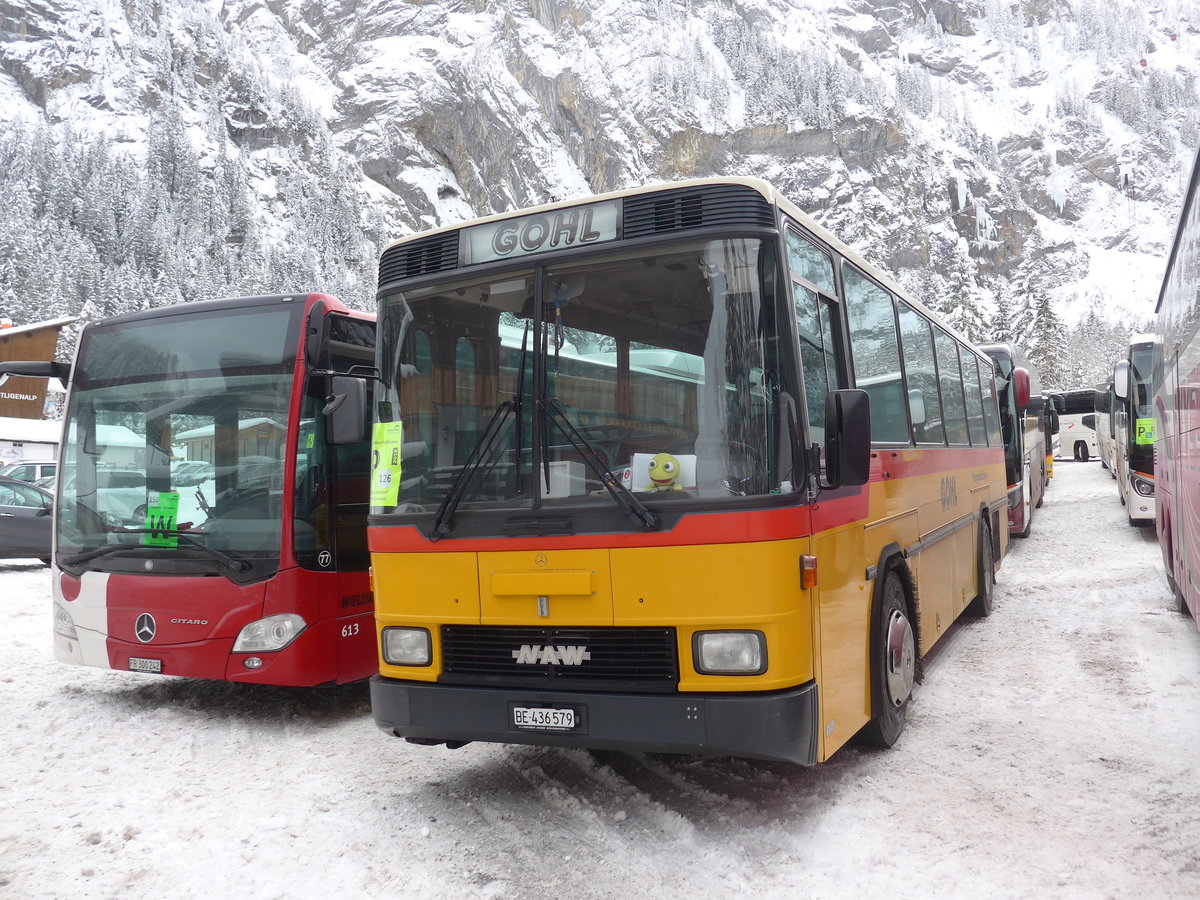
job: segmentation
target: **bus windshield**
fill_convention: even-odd
[[[1135,419],[1149,419],[1153,417],[1152,377],[1153,343],[1133,344],[1130,355],[1130,392],[1131,416]]]
[[[1021,437],[1023,433],[1020,414],[1016,406],[1016,393],[1012,382],[1014,366],[1011,356],[1000,353],[991,353],[994,365],[1005,456],[1005,464],[1007,480],[1010,485],[1019,483],[1023,476],[1023,449]]]
[[[278,566],[289,408],[301,308],[297,307],[252,307],[207,318],[193,313],[176,320],[170,316],[90,329],[81,345],[72,382],[58,500],[57,535],[58,562],[67,571],[98,565],[108,570],[185,574],[220,573],[239,578],[259,577]]]
[[[413,289],[381,298],[382,339],[395,358],[380,360],[385,389],[380,421],[400,422],[401,464],[395,496],[373,500],[373,513],[425,514],[434,512],[457,480],[461,510],[614,505],[603,476],[610,473],[642,504],[664,501],[727,501],[776,493],[801,479],[780,456],[780,409],[788,408],[794,425],[796,388],[781,381],[774,289],[773,246],[752,238],[696,241],[554,266],[536,266]],[[474,454],[480,465],[462,473]]]

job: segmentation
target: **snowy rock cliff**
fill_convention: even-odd
[[[404,233],[513,207],[655,181],[718,174],[754,174],[771,180],[817,219],[880,262],[977,338],[996,334],[996,307],[1030,308],[1032,285],[1050,293],[1059,316],[1074,323],[1096,306],[1109,318],[1150,316],[1180,204],[1181,177],[1199,140],[1200,0],[758,0],[416,0],[406,3],[297,0],[224,0],[176,5],[155,0],[0,0],[0,154],[28,160],[23,187],[12,171],[1,176],[6,252],[36,252],[11,234],[55,230],[37,241],[94,265],[113,298],[72,287],[82,274],[38,275],[10,262],[0,273],[0,295],[54,297],[60,311],[98,316],[125,306],[261,289],[324,287],[368,305],[378,244]],[[77,188],[71,211],[48,202],[52,169]],[[79,203],[102,207],[103,226],[80,226]],[[169,249],[136,232],[136,225],[172,235]],[[107,196],[118,171],[125,199]]]

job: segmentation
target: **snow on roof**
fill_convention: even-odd
[[[77,320],[73,317],[63,318],[32,323],[0,329],[0,337],[10,336],[16,334],[21,334],[54,327],[63,327]]]
[[[285,427],[282,423],[268,417],[258,417],[239,421],[238,430],[241,431],[262,425],[268,425],[284,431]],[[214,425],[208,425],[182,432],[174,436],[174,441],[188,440],[211,436],[214,431]]]
[[[0,417],[0,440],[37,442],[57,444],[61,436],[62,422],[54,420],[44,420],[14,417]]]

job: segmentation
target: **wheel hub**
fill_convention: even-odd
[[[888,701],[895,708],[901,707],[910,695],[915,675],[915,643],[912,627],[905,615],[899,610],[893,610],[889,618],[887,633],[887,645],[885,670]]]

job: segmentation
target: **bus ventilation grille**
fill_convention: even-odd
[[[715,186],[682,189],[626,198],[624,202],[622,236],[627,239],[686,229],[720,226],[738,226],[775,227],[775,219],[771,205],[758,191],[743,185],[719,185]]]
[[[545,628],[442,626],[441,633],[443,672],[439,682],[491,686],[585,690],[613,690],[622,689],[661,693],[674,692],[678,682],[675,629],[669,628]]]
[[[440,271],[457,269],[458,265],[458,232],[452,232],[416,241],[388,249],[382,256],[379,269],[379,285],[383,285],[403,279]]]

